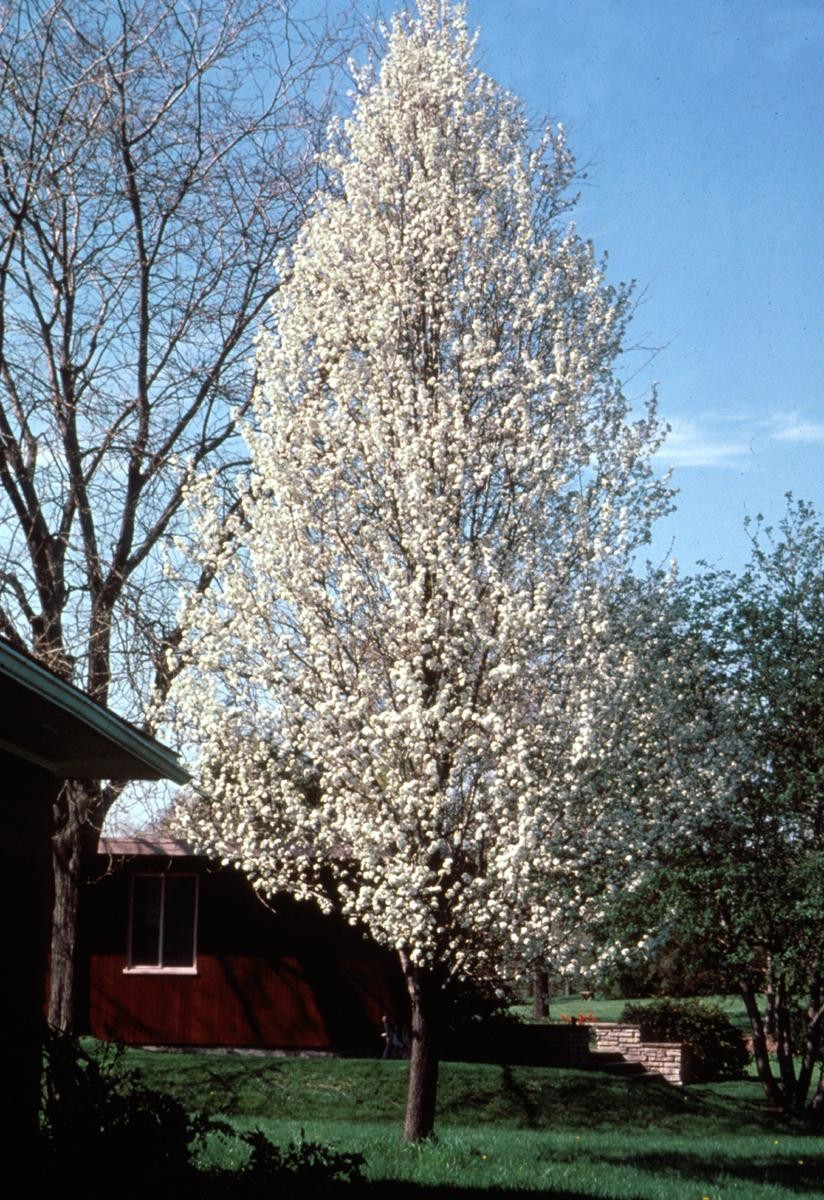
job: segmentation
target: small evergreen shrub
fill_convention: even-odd
[[[698,1081],[707,1081],[741,1078],[751,1058],[743,1037],[720,1007],[696,1000],[673,1000],[665,998],[642,1003],[630,1003],[624,1006],[621,1022],[640,1026],[642,1040],[656,1042],[682,1042],[689,1046],[695,1058]]]

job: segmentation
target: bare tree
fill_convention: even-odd
[[[230,497],[234,448],[232,410],[244,407],[250,394],[251,338],[277,282],[272,263],[277,250],[292,237],[316,183],[316,144],[326,126],[328,105],[348,49],[343,29],[307,0],[0,0],[0,635],[138,721],[164,649],[173,640],[175,603],[164,587],[159,567],[161,548],[178,526],[182,488],[189,470],[212,462]],[[55,813],[55,897],[50,1020],[65,1029],[73,1019],[75,930],[81,853],[84,842],[94,840],[119,788],[69,785]]]

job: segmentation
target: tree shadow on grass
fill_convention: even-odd
[[[540,1129],[543,1124],[541,1106],[536,1100],[535,1094],[516,1077],[510,1067],[505,1065],[501,1072],[501,1087],[503,1094],[511,1105],[522,1113],[522,1122],[528,1129]]]
[[[539,1193],[530,1189],[463,1187],[455,1184],[441,1185],[428,1185],[413,1183],[387,1182],[378,1182],[357,1185],[350,1190],[342,1189],[339,1195],[357,1197],[366,1200],[410,1200],[414,1197],[419,1197],[423,1200],[446,1200],[457,1197],[461,1200],[535,1200],[538,1195],[556,1200],[602,1200],[602,1196],[579,1191],[555,1190],[551,1186],[542,1189]]]
[[[670,1119],[677,1121],[686,1115],[706,1113],[707,1101],[702,1097],[692,1098],[683,1090],[657,1080],[639,1081],[592,1072],[547,1070],[540,1072],[505,1065],[489,1076],[479,1088],[477,1076],[469,1077],[465,1084],[459,1073],[443,1072],[438,1107],[439,1120],[483,1125],[504,1122],[507,1126],[535,1130],[557,1128],[559,1123],[566,1129],[618,1128],[658,1125]]]
[[[658,1179],[671,1175],[681,1183],[695,1182],[698,1195],[722,1177],[726,1183],[776,1187],[776,1194],[821,1197],[824,1177],[824,1155],[813,1153],[793,1162],[777,1158],[753,1162],[734,1157],[715,1154],[710,1158],[697,1151],[694,1155],[683,1153],[653,1153],[621,1157],[610,1155],[603,1156],[603,1161],[615,1166],[627,1165]],[[369,1200],[404,1200],[419,1196],[425,1200],[444,1200],[451,1196],[466,1200],[527,1200],[535,1197],[536,1191],[526,1189],[465,1187],[456,1184],[432,1185],[392,1182],[362,1183],[345,1193]],[[567,1190],[562,1184],[553,1189],[551,1182],[542,1188],[540,1195],[556,1200],[597,1200],[594,1194]]]
[[[720,1176],[729,1181],[772,1186],[786,1190],[787,1194],[800,1195],[808,1193],[821,1197],[824,1178],[824,1153],[805,1154],[794,1162],[781,1158],[764,1157],[760,1162],[716,1153],[702,1156],[700,1150],[694,1154],[662,1152],[633,1155],[631,1160],[605,1156],[605,1161],[630,1163],[634,1168],[653,1174],[674,1173],[681,1181],[694,1180],[697,1185],[705,1186]]]
[[[660,1132],[683,1131],[685,1122],[702,1121],[716,1133],[741,1133],[746,1126],[752,1133],[807,1132],[808,1125],[801,1120],[778,1117],[768,1106],[758,1082],[742,1091],[745,1081],[738,1083],[733,1093],[720,1084],[677,1087],[654,1077],[629,1078],[604,1072],[549,1069],[540,1071],[502,1065],[483,1077],[450,1069],[451,1064],[445,1064],[440,1083],[438,1117],[444,1123],[495,1125],[534,1130],[559,1128],[580,1131],[654,1128]]]

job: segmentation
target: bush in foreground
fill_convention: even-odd
[[[52,1031],[47,1038],[41,1117],[44,1157],[39,1165],[45,1181],[84,1180],[85,1196],[110,1195],[111,1178],[121,1179],[120,1196],[142,1195],[149,1186],[156,1197],[178,1195],[180,1187],[196,1186],[199,1197],[223,1196],[228,1185],[235,1200],[260,1195],[260,1188],[274,1188],[279,1196],[321,1197],[343,1184],[362,1181],[363,1155],[341,1152],[302,1136],[284,1147],[274,1146],[259,1129],[241,1133],[222,1120],[190,1112],[175,1098],[147,1087],[136,1072],[123,1067],[123,1047],[102,1045],[98,1051],[87,1051],[74,1038]],[[232,1164],[229,1168],[209,1162],[209,1146],[219,1143]]]

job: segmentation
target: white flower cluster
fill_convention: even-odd
[[[270,331],[260,334],[253,418],[245,431],[253,464],[242,511],[226,526],[207,478],[192,491],[204,559],[216,565],[215,587],[185,607],[184,667],[171,699],[182,739],[199,747],[198,785],[209,802],[191,814],[189,834],[203,847],[248,870],[261,888],[334,901],[383,943],[455,973],[487,972],[496,955],[543,952],[569,922],[569,898],[554,890],[592,830],[593,778],[606,772],[621,726],[615,714],[634,662],[606,641],[605,599],[668,497],[648,465],[662,434],[652,411],[633,423],[614,371],[628,314],[628,292],[607,286],[591,247],[561,222],[574,167],[560,130],[532,146],[521,106],[477,69],[462,13],[446,3],[420,0],[418,18],[396,18],[379,75],[365,85],[326,165],[332,178],[282,269]]]

